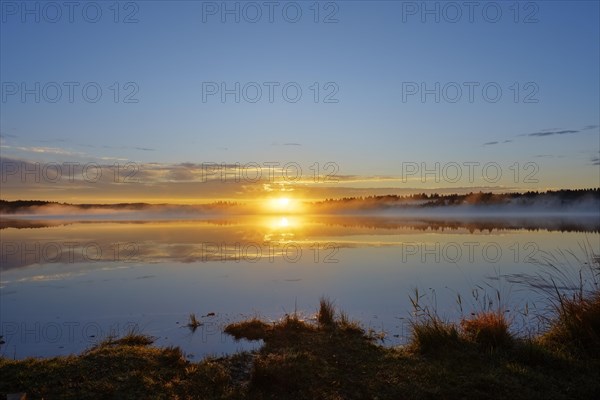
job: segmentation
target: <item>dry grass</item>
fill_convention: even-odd
[[[351,320],[347,313],[343,311],[339,311],[339,317],[336,323],[337,327],[342,330],[351,333],[360,334],[364,331],[359,322],[354,320]]]
[[[458,329],[454,324],[444,321],[436,317],[426,319],[411,323],[411,347],[416,350],[422,353],[429,353],[439,351],[443,351],[448,349],[457,347],[460,343],[460,338]]]
[[[317,313],[317,320],[319,324],[323,327],[332,327],[335,322],[335,307],[332,301],[326,297],[322,296],[319,301],[320,303],[319,309]]]
[[[530,275],[521,274],[509,277],[515,282],[523,285],[543,295],[548,304],[548,314],[539,316],[545,321],[546,329],[539,339],[551,345],[556,345],[565,351],[582,354],[587,353],[600,354],[600,256],[594,252],[593,247],[588,243],[580,246],[580,254],[570,251],[543,252],[537,263],[540,269],[536,274]]]
[[[171,347],[161,349],[150,346],[153,339],[145,335],[128,334],[120,339],[109,339],[77,356],[58,357],[46,359],[30,358],[16,361],[0,358],[0,399],[5,393],[26,392],[28,399],[71,399],[75,400],[107,398],[132,399],[142,398],[149,399],[206,398],[211,399],[226,398],[231,393],[229,373],[225,368],[209,359],[197,364],[192,364],[187,361],[179,348]]]
[[[99,398],[214,399],[400,399],[442,398],[447,399],[545,399],[597,398],[600,391],[600,294],[599,288],[600,260],[593,258],[579,273],[579,278],[569,283],[562,264],[551,261],[550,268],[563,274],[558,277],[551,275],[529,281],[548,294],[553,312],[543,335],[525,339],[510,334],[510,323],[501,310],[499,290],[493,306],[490,297],[481,296],[482,311],[462,320],[458,325],[440,317],[434,305],[424,305],[418,289],[410,299],[413,305],[412,334],[410,346],[395,348],[378,346],[374,335],[367,332],[325,297],[321,298],[315,324],[305,321],[295,312],[274,323],[268,323],[256,318],[228,325],[224,331],[237,339],[263,340],[264,344],[259,351],[192,363],[186,360],[179,348],[152,348],[153,338],[133,331],[119,339],[111,338],[77,356],[14,361],[0,358],[0,394],[27,391],[29,398],[93,399]],[[200,323],[191,313],[189,327]]]
[[[600,354],[600,292],[596,292],[588,297],[583,298],[577,297],[569,298],[562,298],[558,311],[558,315],[543,338],[548,341],[580,351],[589,352]]]
[[[189,327],[192,332],[195,332],[202,324],[197,318],[195,314],[196,313],[191,313],[189,317],[189,321],[187,325],[188,329]]]
[[[509,323],[503,313],[499,312],[493,312],[489,311],[476,314],[470,318],[462,320],[460,324],[464,337],[469,340],[481,346],[486,349],[505,348],[510,346],[513,342],[513,338],[509,330]]]
[[[142,334],[136,329],[132,329],[127,332],[123,337],[118,338],[111,336],[105,340],[101,342],[98,346],[93,347],[93,349],[98,348],[112,346],[139,346],[143,347],[148,346],[154,343],[155,339],[154,337],[148,335]]]
[[[248,340],[260,340],[265,338],[268,332],[272,327],[261,320],[255,317],[249,320],[241,322],[230,324],[225,327],[224,332],[232,336],[237,340],[244,338]]]
[[[427,305],[423,305],[422,301],[424,297],[417,288],[414,291],[414,295],[409,297],[413,308],[413,317],[410,322],[411,328],[411,335],[410,344],[412,349],[424,353],[440,351],[455,347],[460,344],[459,332],[455,324],[443,320],[437,313],[435,307]]]
[[[221,358],[208,358],[196,363],[189,362],[178,348],[157,348],[150,346],[152,338],[133,334],[101,344],[78,356],[12,361],[0,357],[0,394],[24,391],[31,398],[91,399],[102,398],[201,399],[391,399],[472,399],[485,398],[494,400],[595,398],[600,391],[600,360],[592,356],[573,358],[539,342],[515,340],[516,344],[500,352],[477,351],[471,342],[460,338],[461,333],[454,325],[445,323],[430,311],[426,319],[422,314],[415,328],[424,348],[431,348],[450,342],[455,344],[424,355],[409,348],[388,348],[380,346],[355,322],[350,321],[345,313],[337,312],[333,325],[327,327],[301,320],[295,312],[274,323],[268,323],[255,318],[227,326],[226,331],[237,338],[263,339],[265,343],[258,352],[236,354]],[[488,326],[493,324],[480,322],[484,319],[478,317],[479,325]]]

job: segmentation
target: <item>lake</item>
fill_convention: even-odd
[[[156,337],[158,345],[179,345],[190,359],[255,348],[261,343],[236,342],[221,332],[225,324],[256,315],[274,320],[295,312],[307,318],[313,318],[321,295],[329,296],[337,306],[368,329],[387,334],[383,344],[394,345],[406,342],[412,306],[409,298],[417,287],[423,296],[421,301],[451,319],[483,308],[490,300],[506,309],[519,333],[532,323],[536,308],[542,313],[547,305],[538,293],[504,277],[516,274],[534,274],[540,271],[539,259],[557,250],[571,250],[582,257],[582,245],[598,251],[600,240],[600,221],[597,215],[574,216],[445,216],[404,218],[367,216],[267,216],[212,218],[197,220],[97,220],[75,221],[58,218],[39,220],[29,218],[3,219],[0,228],[2,269],[0,294],[1,352],[6,357],[49,356],[80,352],[111,335],[122,335],[133,329]],[[193,333],[186,325],[192,312],[204,323]]]

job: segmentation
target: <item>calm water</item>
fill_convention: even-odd
[[[417,286],[444,316],[457,317],[461,313],[456,301],[458,292],[463,298],[463,313],[479,308],[485,294],[495,297],[497,289],[518,326],[524,307],[544,306],[535,294],[519,285],[507,283],[501,276],[519,273],[536,273],[540,267],[532,262],[557,249],[578,251],[587,242],[596,252],[600,246],[600,219],[596,215],[577,218],[542,217],[534,218],[513,217],[500,219],[448,217],[405,219],[366,217],[281,216],[191,221],[128,221],[2,220],[0,318],[3,341],[0,350],[7,357],[46,356],[79,352],[112,334],[123,334],[132,328],[157,337],[158,345],[179,345],[191,359],[256,347],[257,343],[235,342],[220,331],[229,322],[256,315],[272,319],[297,311],[309,319],[314,315],[320,295],[327,295],[353,318],[360,320],[364,326],[387,334],[386,344],[401,344],[407,336],[407,318],[410,314],[409,296]],[[189,313],[195,313],[205,323],[193,333],[185,326]]]

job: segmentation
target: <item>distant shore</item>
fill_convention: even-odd
[[[318,201],[295,200],[302,205],[296,208],[271,210],[264,208],[256,207],[257,200],[252,203],[245,202],[217,201],[200,205],[133,203],[98,204],[77,204],[38,200],[0,200],[0,215],[69,215],[76,214],[99,215],[125,213],[149,213],[166,216],[172,215],[183,216],[278,214],[323,214],[327,215],[364,214],[406,215],[449,214],[487,215],[508,214],[520,215],[531,214],[581,214],[600,215],[600,188],[536,192],[486,193],[482,192],[462,194],[416,194],[404,196],[392,195],[341,198]]]

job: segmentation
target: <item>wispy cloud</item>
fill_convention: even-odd
[[[578,130],[555,130],[553,131],[542,131],[526,134],[526,136],[540,137],[558,135],[571,134],[581,132]]]
[[[130,150],[149,151],[154,151],[156,150],[152,148],[133,146],[115,146],[103,145],[102,147],[106,149],[121,149]]]
[[[582,128],[578,129],[567,129],[551,128],[540,130],[536,132],[518,134],[517,137],[545,137],[561,135],[565,135],[574,134],[589,130],[597,129],[599,125],[587,125]],[[492,141],[484,143],[483,142],[483,146],[495,145],[501,143],[498,141]],[[501,142],[502,143],[509,143],[514,142],[510,138]]]
[[[274,142],[270,144],[273,146],[302,146],[302,144],[297,142],[286,142],[284,143]]]
[[[2,145],[1,147],[5,149],[13,150],[17,150],[25,152],[36,153],[48,154],[67,155],[79,155],[82,153],[75,152],[65,149],[55,147],[35,146],[16,146]]]
[[[67,142],[67,139],[61,138],[57,138],[55,139],[42,139],[38,140],[38,142],[43,143],[63,143]]]

